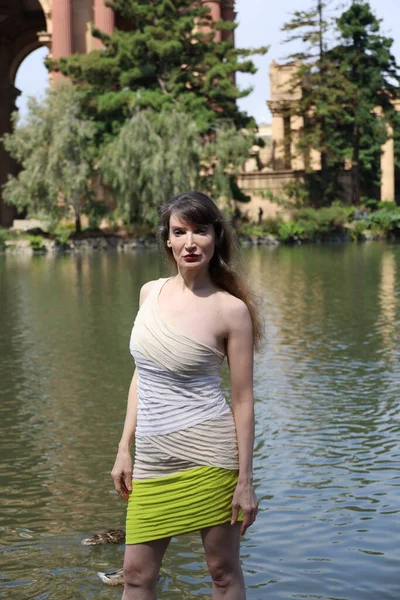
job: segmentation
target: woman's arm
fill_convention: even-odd
[[[232,407],[236,427],[239,459],[239,477],[232,503],[232,525],[237,519],[240,506],[243,512],[244,518],[241,529],[242,535],[255,520],[257,513],[257,500],[253,488],[253,462],[254,428],[253,370],[253,339],[251,318],[248,309],[242,301],[235,299],[230,311],[227,344],[227,355],[230,372]]]
[[[127,407],[123,431],[118,447],[118,451],[125,452],[129,452],[135,436],[137,417],[137,372],[135,368],[129,389]]]
[[[111,474],[114,481],[114,486],[121,497],[127,500],[132,489],[132,469],[133,465],[130,448],[134,440],[137,420],[137,371],[135,370],[129,389],[127,407],[123,431],[118,447],[118,452]],[[141,288],[140,295],[140,306],[143,304],[154,282],[150,281]]]

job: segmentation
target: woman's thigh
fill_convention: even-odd
[[[124,575],[126,583],[144,584],[148,584],[153,581],[157,581],[163,557],[168,547],[171,538],[165,538],[145,543],[126,545],[124,557]]]
[[[201,530],[201,535],[205,552],[206,561],[212,575],[215,570],[221,571],[236,572],[241,573],[240,558],[240,532],[241,522],[234,525],[226,524],[219,525],[207,528]]]

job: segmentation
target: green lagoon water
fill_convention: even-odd
[[[400,600],[400,246],[373,243],[360,245],[265,248],[245,249],[246,269],[263,301],[267,332],[265,350],[256,357],[255,380],[257,435],[255,454],[255,476],[260,505],[259,519],[243,540],[242,557],[249,600]],[[123,546],[84,547],[79,542],[96,530],[123,527],[125,505],[113,490],[110,474],[124,418],[127,390],[134,366],[127,345],[142,282],[168,274],[156,252],[146,251],[127,254],[108,253],[74,256],[0,257],[0,599],[66,600],[120,598],[121,589],[104,586],[95,572],[122,566]],[[160,600],[209,599],[210,584],[198,535],[189,534],[173,540],[165,559],[166,576],[159,583]],[[223,373],[224,388],[229,395],[227,371]]]

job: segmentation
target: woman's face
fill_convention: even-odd
[[[177,216],[172,214],[170,218],[169,229],[169,238],[167,242],[168,247],[171,248],[173,256],[177,264],[179,270],[184,269],[198,269],[207,266],[214,254],[215,244],[215,231],[212,224],[204,225],[192,225],[182,220]]]

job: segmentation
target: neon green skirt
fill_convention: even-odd
[[[175,474],[152,479],[134,480],[132,484],[132,492],[129,497],[126,520],[126,544],[136,544],[173,536],[203,528],[230,522],[232,511],[231,502],[238,478],[238,471],[206,466],[202,466]],[[239,520],[243,519],[242,514]]]

